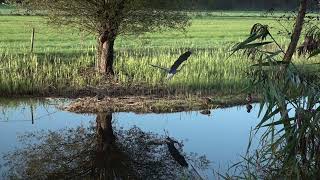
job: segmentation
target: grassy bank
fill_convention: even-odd
[[[116,87],[115,91],[122,88],[130,89],[143,86],[147,89],[167,89],[169,93],[173,92],[204,93],[209,94],[218,93],[240,93],[249,83],[245,75],[245,70],[252,62],[242,55],[238,54],[229,58],[229,50],[232,45],[244,39],[253,24],[259,22],[271,25],[271,29],[274,34],[280,29],[279,25],[273,18],[255,17],[246,18],[242,17],[235,17],[235,12],[232,17],[219,17],[211,15],[203,16],[194,16],[191,25],[186,32],[170,31],[154,33],[149,33],[139,37],[131,36],[119,37],[116,42],[116,56],[115,69],[117,74]],[[82,90],[89,86],[103,86],[107,84],[103,78],[93,72],[95,53],[95,45],[96,41],[94,36],[83,33],[71,28],[58,28],[46,25],[44,20],[40,17],[34,16],[0,16],[0,95],[37,95],[68,91],[77,90]],[[150,66],[152,64],[169,67],[180,54],[189,49],[193,50],[193,54],[181,72],[170,81],[166,81],[164,73]],[[30,56],[30,37],[32,28],[36,29],[34,54]],[[288,41],[287,37],[275,35],[279,42],[284,45]],[[297,63],[306,63],[305,59],[296,59]],[[308,61],[316,62],[316,58]],[[114,84],[108,88],[115,88]],[[130,91],[131,95],[136,91]]]

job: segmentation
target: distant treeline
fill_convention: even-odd
[[[192,9],[207,10],[273,10],[271,9],[278,10],[296,10],[299,2],[299,0],[183,0],[185,4],[187,7],[191,7]],[[311,6],[316,7],[313,5],[315,5],[320,2],[320,0],[310,0],[314,4]],[[1,4],[7,0],[0,0]]]
[[[189,4],[195,8],[199,9],[212,10],[295,10],[298,8],[299,0],[186,0]],[[313,9],[315,8],[317,4],[319,4],[320,0],[310,0],[312,3],[309,8],[309,9]]]

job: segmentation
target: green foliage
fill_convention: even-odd
[[[299,50],[299,54],[310,54],[309,58],[313,57],[319,54],[320,52],[320,28],[316,25],[313,26],[307,30],[303,44],[299,47],[298,52]]]
[[[255,52],[253,59],[258,62],[255,66],[252,66],[248,74],[251,80],[251,90],[255,89],[262,95],[263,99],[261,103],[260,112],[261,120],[255,129],[260,130],[264,129],[264,134],[261,139],[259,149],[253,153],[249,152],[244,158],[244,162],[236,165],[240,170],[241,178],[250,179],[273,179],[280,176],[286,179],[313,179],[319,176],[320,163],[319,138],[320,140],[319,132],[320,112],[318,106],[320,95],[319,76],[304,71],[304,68],[309,65],[297,66],[292,62],[289,63],[281,61],[282,57],[277,57],[283,52],[281,49],[274,51],[267,50],[264,43],[252,43],[260,37],[257,32],[252,34],[249,38],[236,46],[235,51],[243,49],[250,53]],[[271,37],[276,45],[278,45],[270,33],[266,34]],[[246,46],[248,43],[255,44],[254,46]],[[264,35],[266,31],[262,31]]]
[[[212,93],[218,92],[235,93],[242,91],[250,82],[245,74],[247,67],[259,63],[255,61],[248,61],[245,56],[238,53],[226,60],[229,53],[227,48],[240,38],[244,38],[249,33],[245,30],[256,21],[261,21],[277,27],[277,23],[271,19],[265,18],[214,17],[208,16],[206,18],[194,19],[186,34],[175,31],[169,31],[153,33],[148,33],[138,38],[131,36],[121,36],[116,40],[115,66],[118,78],[122,85],[139,84],[145,84],[152,87],[164,87],[186,91],[194,91]],[[31,16],[0,16],[0,23],[0,48],[0,54],[7,59],[0,62],[0,68],[4,69],[2,74],[0,70],[2,82],[2,94],[14,93],[19,94],[35,94],[49,89],[50,81],[54,82],[52,87],[60,87],[57,89],[53,88],[52,91],[57,91],[68,88],[83,88],[86,84],[95,85],[99,84],[99,77],[94,74],[81,74],[94,64],[96,42],[93,36],[80,33],[71,28],[54,28],[46,26],[42,18]],[[171,81],[166,81],[163,73],[150,67],[148,63],[158,64],[169,67],[179,55],[190,48],[194,51],[183,70]],[[36,28],[34,58],[49,68],[38,66],[36,80],[25,71],[29,69],[36,69],[31,62],[29,51],[31,30],[32,26]],[[293,61],[298,64],[305,63],[305,58],[301,57]],[[284,44],[288,41],[285,37],[275,36],[280,39],[280,43]],[[20,65],[16,67],[12,66],[12,72],[7,68],[9,63]],[[308,62],[318,63],[319,59],[311,58]],[[307,70],[317,73],[317,69],[311,67]],[[276,48],[269,44],[265,47],[270,50]],[[49,73],[57,76],[47,76],[48,69],[52,69]],[[263,57],[271,59],[273,55],[269,54]],[[15,79],[14,86],[10,79]],[[28,84],[33,87],[24,87]],[[59,62],[55,66],[54,62]],[[58,64],[63,64],[60,68]],[[233,13],[237,15],[242,13]]]
[[[275,9],[279,10],[280,9],[287,10],[296,8],[297,4],[297,1],[283,0],[271,0],[267,1],[263,0],[214,0],[185,0],[186,3],[189,3],[193,5],[193,8],[197,9],[216,10],[240,10],[238,9],[247,10],[267,10],[271,11]],[[313,3],[316,4],[316,2]]]
[[[136,34],[160,30],[170,28],[175,28],[182,29],[188,24],[189,18],[185,13],[181,11],[180,0],[170,1],[161,1],[161,3],[155,0],[91,0],[71,1],[59,0],[55,1],[47,0],[23,0],[23,2],[16,4],[31,11],[40,13],[48,17],[48,22],[58,25],[69,25],[80,28],[82,30],[97,34],[103,33],[105,30],[112,31],[115,35],[124,34]],[[15,0],[10,1],[15,4]]]

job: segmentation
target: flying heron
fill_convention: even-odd
[[[162,67],[155,65],[149,64],[152,66],[163,70],[167,72],[168,73],[167,78],[167,79],[171,79],[174,75],[180,71],[181,71],[181,70],[183,66],[178,70],[179,66],[190,57],[192,53],[191,51],[187,51],[178,58],[171,67],[170,69],[163,67]]]

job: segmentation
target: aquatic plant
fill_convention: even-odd
[[[235,164],[233,168],[238,168],[239,175],[235,176],[242,179],[273,179],[281,177],[283,179],[315,179],[319,176],[320,162],[319,139],[320,111],[319,104],[320,96],[319,92],[320,90],[319,77],[317,73],[309,73],[302,70],[303,66],[297,66],[291,60],[299,39],[305,14],[307,1],[303,0],[300,3],[300,8],[294,28],[291,42],[287,51],[283,51],[280,46],[277,51],[269,51],[264,47],[268,44],[273,43],[278,44],[269,31],[268,26],[259,24],[255,25],[249,37],[244,41],[236,45],[233,49],[235,51],[242,49],[258,63],[250,69],[249,76],[252,78],[251,87],[257,89],[261,94],[263,98],[261,103],[259,115],[261,119],[255,130],[265,131],[260,142],[260,147],[252,152],[250,145],[242,163]],[[264,41],[267,37],[271,37],[272,41]],[[225,180],[233,177],[226,175]],[[310,65],[317,67],[315,63]]]

